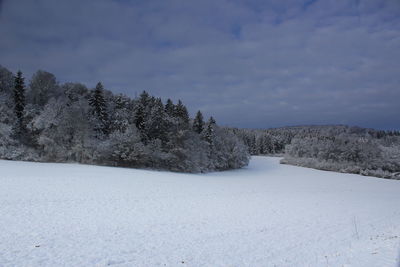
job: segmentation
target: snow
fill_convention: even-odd
[[[203,174],[180,174],[176,173],[72,164],[61,164],[0,161],[0,266],[241,266],[398,266],[400,246],[400,181],[322,171],[279,164],[279,158],[253,157],[248,167],[240,170]]]

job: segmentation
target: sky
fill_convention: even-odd
[[[206,117],[213,115],[220,125],[250,128],[265,128],[296,125],[325,124],[344,124],[383,129],[400,129],[400,0],[275,0],[200,0],[134,0],[0,0],[0,64],[14,72],[21,69],[27,78],[40,69],[54,73],[60,82],[81,82],[92,88],[100,80],[108,90],[133,97],[144,90],[163,99],[183,100],[192,115],[200,109]]]

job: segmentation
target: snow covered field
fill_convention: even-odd
[[[253,157],[250,166],[240,170],[197,175],[71,164],[51,164],[5,161],[0,161],[0,266],[253,266],[397,266],[400,249],[400,181],[388,180],[322,171],[278,164],[279,158]]]

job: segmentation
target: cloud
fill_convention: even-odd
[[[235,1],[185,1],[181,0],[163,1],[90,1],[86,0],[56,1],[47,0],[29,1],[7,1],[3,2],[3,15],[0,19],[0,34],[6,38],[0,44],[0,63],[14,71],[20,67],[27,75],[40,68],[52,72],[63,81],[80,81],[92,86],[99,80],[103,81],[107,88],[133,96],[144,89],[164,98],[182,99],[188,106],[192,114],[198,109],[203,110],[207,116],[214,115],[220,124],[243,127],[272,127],[285,125],[342,123],[381,128],[400,128],[400,122],[400,87],[400,4],[397,0],[379,1],[346,1],[342,0],[306,1],[263,1],[259,0]]]

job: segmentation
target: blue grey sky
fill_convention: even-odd
[[[219,124],[239,127],[262,128],[309,124],[346,124],[385,129],[400,129],[400,0],[273,0],[203,0],[199,1],[179,0],[95,0],[0,0],[0,64],[14,71],[21,69],[28,78],[39,68],[55,74],[60,82],[77,81],[93,88],[97,81],[102,81],[107,89],[131,96],[144,90],[163,98],[182,99],[192,114],[199,109],[207,116],[213,115]]]

